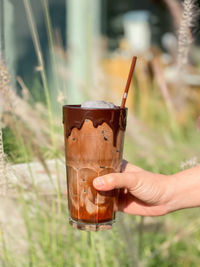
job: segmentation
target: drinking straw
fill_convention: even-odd
[[[137,59],[137,58],[135,55],[132,59],[132,61],[130,69],[129,74],[126,85],[123,96],[121,104],[121,108],[125,108],[125,105],[128,94],[129,89],[132,78],[136,63]]]

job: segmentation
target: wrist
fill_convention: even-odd
[[[166,212],[164,213],[167,214],[175,210],[175,206],[177,201],[176,200],[176,196],[177,196],[175,188],[177,188],[176,182],[177,184],[177,178],[173,175],[167,175],[165,180],[164,181],[164,192],[162,204],[163,205]]]
[[[173,174],[175,175],[169,175],[167,180],[166,183],[167,183],[166,188],[166,202],[165,200],[166,209],[167,213],[169,213],[182,208],[181,206],[180,199],[184,198],[183,195],[183,193],[180,187],[180,182],[181,176],[180,178],[178,174]],[[181,201],[182,203],[182,200]]]
[[[167,186],[166,187],[168,192],[167,194],[167,198],[166,205],[168,213],[173,211],[182,209],[186,208],[190,208],[200,206],[200,193],[199,195],[200,187],[200,167],[196,167],[196,168],[189,169],[175,174],[170,176],[167,182]]]

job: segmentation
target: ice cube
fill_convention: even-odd
[[[113,103],[104,101],[88,101],[84,102],[81,106],[82,108],[86,108],[105,109],[115,108],[116,107]]]

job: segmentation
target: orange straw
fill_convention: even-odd
[[[132,59],[132,61],[130,69],[129,74],[126,85],[123,96],[121,106],[121,108],[125,108],[126,98],[127,100],[128,93],[130,86],[130,85],[132,78],[136,63],[137,59],[137,58],[135,55]]]

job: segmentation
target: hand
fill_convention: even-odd
[[[104,176],[94,179],[93,184],[96,189],[100,191],[106,191],[119,188],[120,191],[117,210],[131,214],[137,215],[148,216],[157,216],[166,214],[170,211],[168,205],[170,198],[171,193],[174,189],[169,186],[171,183],[171,176],[159,174],[152,173],[144,170],[136,166],[130,164],[125,161],[123,161],[122,173],[116,173],[108,174]]]

